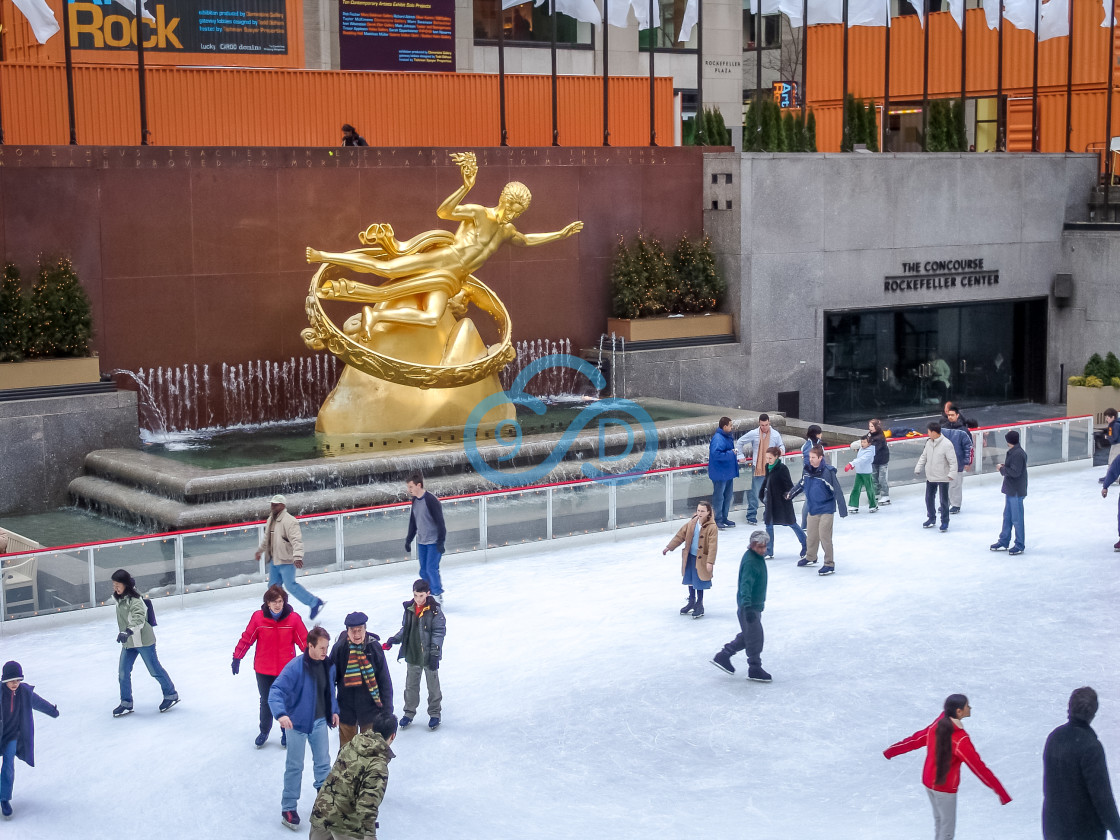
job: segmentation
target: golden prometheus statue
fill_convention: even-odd
[[[505,242],[530,246],[561,240],[582,230],[579,220],[554,233],[522,234],[512,222],[528,209],[532,195],[524,185],[513,181],[503,188],[496,208],[461,203],[475,183],[478,169],[474,153],[452,153],[464,183],[436,211],[440,219],[459,222],[457,231],[430,230],[402,243],[388,224],[373,224],[357,236],[365,248],[335,254],[307,247],[307,262],[322,264],[313,277],[305,304],[310,326],[300,334],[309,349],[330,351],[347,364],[336,386],[319,411],[315,430],[328,434],[372,434],[445,427],[462,427],[475,404],[501,390],[497,374],[517,356],[512,345],[510,315],[495,294],[472,274]],[[361,302],[363,309],[338,328],[323,311],[322,300]],[[488,348],[467,312],[471,304],[494,320],[500,338]],[[386,281],[374,286],[347,277],[352,272],[375,275]],[[512,405],[495,409],[487,422],[512,419]]]

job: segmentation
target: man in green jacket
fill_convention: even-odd
[[[316,798],[311,817],[310,840],[375,840],[379,808],[384,796],[388,779],[388,762],[395,756],[389,746],[395,738],[397,730],[397,720],[392,714],[384,713],[374,720],[372,729],[359,733],[341,749],[333,767]]]
[[[731,656],[745,650],[748,662],[748,679],[769,683],[772,678],[761,666],[761,652],[763,648],[764,638],[761,616],[765,603],[767,585],[767,570],[764,558],[769,544],[769,537],[765,531],[758,530],[751,533],[749,549],[742,557],[739,571],[737,601],[737,613],[741,631],[733,640],[725,645],[711,660],[713,664],[730,674],[734,674],[735,669],[731,662]]]

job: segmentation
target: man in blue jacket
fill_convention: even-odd
[[[295,831],[300,822],[297,810],[300,791],[306,745],[310,742],[314,765],[314,788],[319,791],[331,768],[328,727],[337,727],[339,719],[337,701],[333,688],[335,684],[335,669],[328,656],[330,635],[322,626],[316,625],[308,634],[306,652],[288,662],[269,690],[269,708],[281,728],[287,732],[287,751],[282,800],[282,822]]]
[[[725,416],[719,419],[719,427],[710,442],[708,471],[713,487],[712,501],[714,516],[718,528],[724,529],[736,526],[729,518],[729,513],[733,497],[733,481],[739,474],[739,469],[732,432],[732,420]]]
[[[959,514],[963,498],[963,482],[965,469],[972,462],[973,450],[973,441],[971,433],[968,429],[948,428],[942,427],[941,434],[951,442],[955,451],[957,462],[957,471],[951,478],[948,491],[949,499],[949,514]],[[950,410],[950,414],[956,414],[955,410]]]
[[[843,501],[843,493],[838,480],[835,468],[825,462],[823,446],[814,446],[809,453],[810,463],[798,484],[786,495],[791,500],[803,491],[806,495],[805,505],[808,511],[807,546],[805,556],[798,562],[798,566],[809,566],[816,563],[818,546],[824,545],[824,564],[817,573],[822,576],[833,574],[835,570],[832,536],[834,517],[837,511],[837,498],[841,499],[839,514],[843,519],[849,513]]]

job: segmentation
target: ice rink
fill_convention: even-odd
[[[837,573],[829,578],[796,566],[797,544],[790,530],[779,527],[766,607],[764,664],[774,683],[749,683],[742,654],[732,677],[711,666],[710,657],[735,634],[735,575],[751,529],[736,512],[739,528],[723,532],[704,619],[681,618],[680,554],[660,555],[679,523],[566,540],[491,560],[445,562],[448,628],[442,665],[443,727],[427,732],[423,698],[416,729],[400,733],[378,837],[487,838],[914,838],[932,836],[932,816],[920,779],[924,751],[885,761],[882,749],[934,721],[947,694],[965,692],[974,710],[966,725],[979,752],[1014,798],[1006,807],[964,769],[957,838],[1040,838],[1041,752],[1047,732],[1065,721],[1068,692],[1088,683],[1101,693],[1096,728],[1115,771],[1120,767],[1120,683],[1115,652],[1120,556],[1115,554],[1117,491],[1102,501],[1096,479],[1104,470],[1082,464],[1032,469],[1026,506],[1027,550],[1020,558],[988,552],[1001,524],[999,477],[970,478],[948,534],[926,529],[920,487],[897,488],[891,506],[836,522]],[[263,750],[254,749],[258,700],[249,657],[237,678],[229,672],[232,649],[264,589],[249,586],[220,597],[188,597],[186,609],[159,602],[158,651],[183,700],[167,714],[158,714],[159,689],[138,661],[134,677],[136,713],[117,720],[115,614],[105,607],[54,625],[30,620],[5,625],[0,660],[18,659],[40,694],[61,708],[57,721],[36,714],[36,768],[17,764],[13,820],[0,826],[12,838],[291,838],[279,818],[284,757],[277,728]],[[311,576],[303,582],[329,602],[321,620],[335,638],[348,611],[361,609],[382,639],[396,631],[417,568],[408,562],[332,587]],[[299,812],[304,836],[314,797],[309,754]],[[402,707],[404,666],[393,661],[397,714]]]

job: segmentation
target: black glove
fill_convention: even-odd
[[[239,672],[240,664],[241,660],[237,658],[233,658],[231,664],[231,668],[233,675],[237,675]]]
[[[406,541],[405,545],[405,549],[406,553],[411,553],[411,541]]]
[[[120,632],[116,638],[117,643],[123,643],[127,641],[130,636],[134,635],[130,628],[128,630]]]
[[[759,617],[757,612],[752,610],[745,610],[745,620],[748,625],[751,625],[757,621],[758,621]]]
[[[429,656],[426,667],[430,670],[438,670],[439,665],[439,661],[438,657],[433,654]]]
[[[437,550],[440,555],[444,554],[445,550],[444,543],[440,542],[441,543],[437,543]]]

